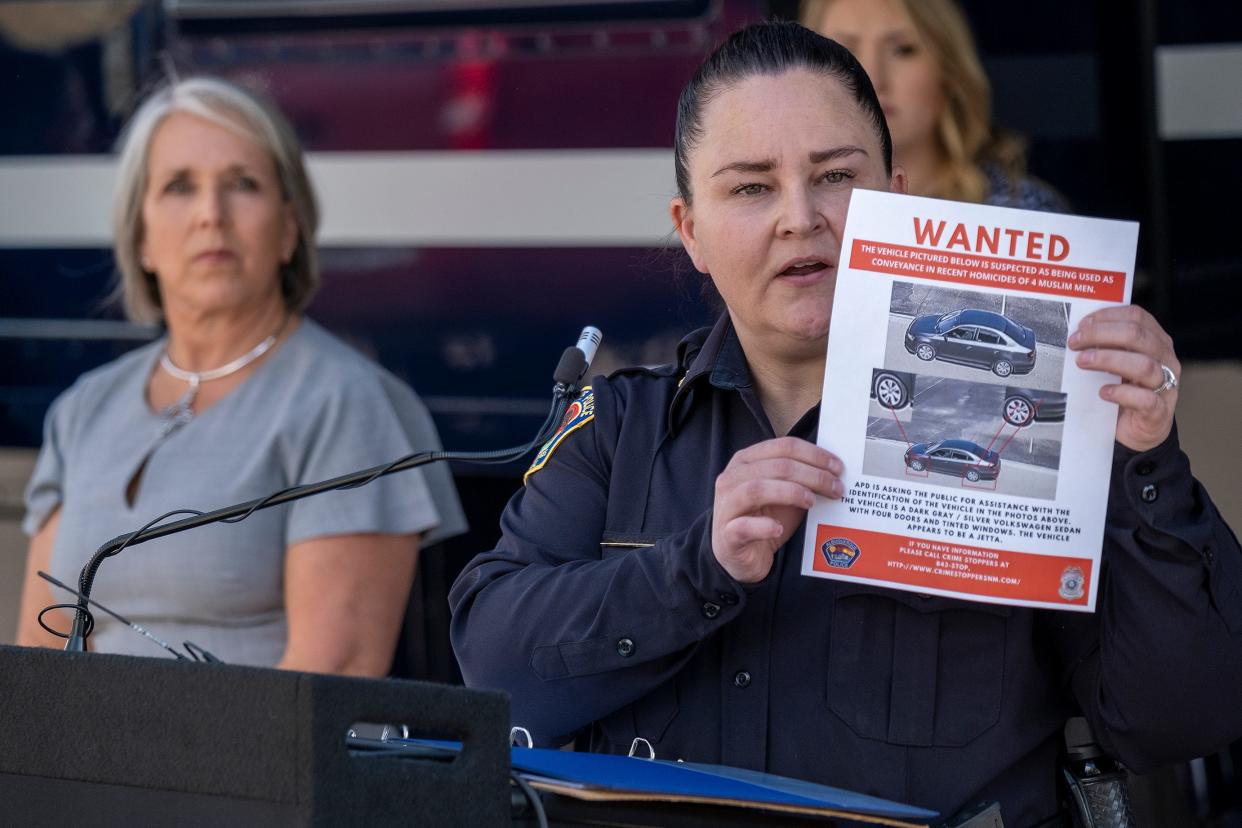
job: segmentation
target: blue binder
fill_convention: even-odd
[[[926,826],[938,812],[818,784],[763,773],[724,766],[633,758],[625,756],[515,747],[511,749],[511,763],[533,786],[580,798],[619,801],[680,801],[846,818],[897,826]]]
[[[537,748],[511,747],[511,767],[535,788],[579,799],[625,803],[679,802],[850,819],[905,828],[925,828],[939,812],[815,783],[732,767]],[[351,744],[372,748],[383,754],[406,753],[423,758],[451,759],[461,749],[458,742],[423,739],[394,739],[382,742],[368,739],[351,739]]]

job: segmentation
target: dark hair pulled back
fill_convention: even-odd
[[[688,155],[702,137],[702,113],[706,104],[723,90],[747,78],[758,75],[773,75],[796,69],[807,69],[836,79],[849,91],[872,122],[879,136],[886,173],[891,173],[892,165],[891,137],[872,83],[857,59],[843,46],[796,23],[788,21],[771,21],[746,27],[733,34],[704,61],[681,93],[678,105],[675,132],[675,174],[679,194],[688,204],[692,200],[689,182]]]

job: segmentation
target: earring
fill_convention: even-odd
[[[140,260],[140,265],[143,270],[147,272],[154,273],[155,269],[151,263],[150,259],[144,255]]]

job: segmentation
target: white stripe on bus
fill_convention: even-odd
[[[323,212],[319,243],[328,247],[441,246],[462,247],[650,247],[676,243],[666,207],[674,190],[672,152],[660,149],[610,150],[308,153],[308,161]],[[111,156],[0,157],[0,248],[88,248],[111,246],[109,220],[115,164]]]

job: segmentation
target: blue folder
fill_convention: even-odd
[[[677,801],[834,816],[901,826],[924,826],[938,816],[938,812],[819,784],[727,766],[679,762],[537,748],[512,747],[511,767],[537,787],[580,798],[632,801]],[[460,751],[460,742],[423,739],[393,740],[371,744],[387,753],[407,747],[412,754],[431,752],[449,757]]]
[[[912,825],[926,825],[938,812],[809,782],[726,766],[651,760],[614,755],[516,747],[511,750],[511,766],[534,781],[548,780],[587,790],[635,795],[627,798],[659,800],[693,800],[708,804],[729,804],[747,807],[774,807],[778,809],[814,812]]]

